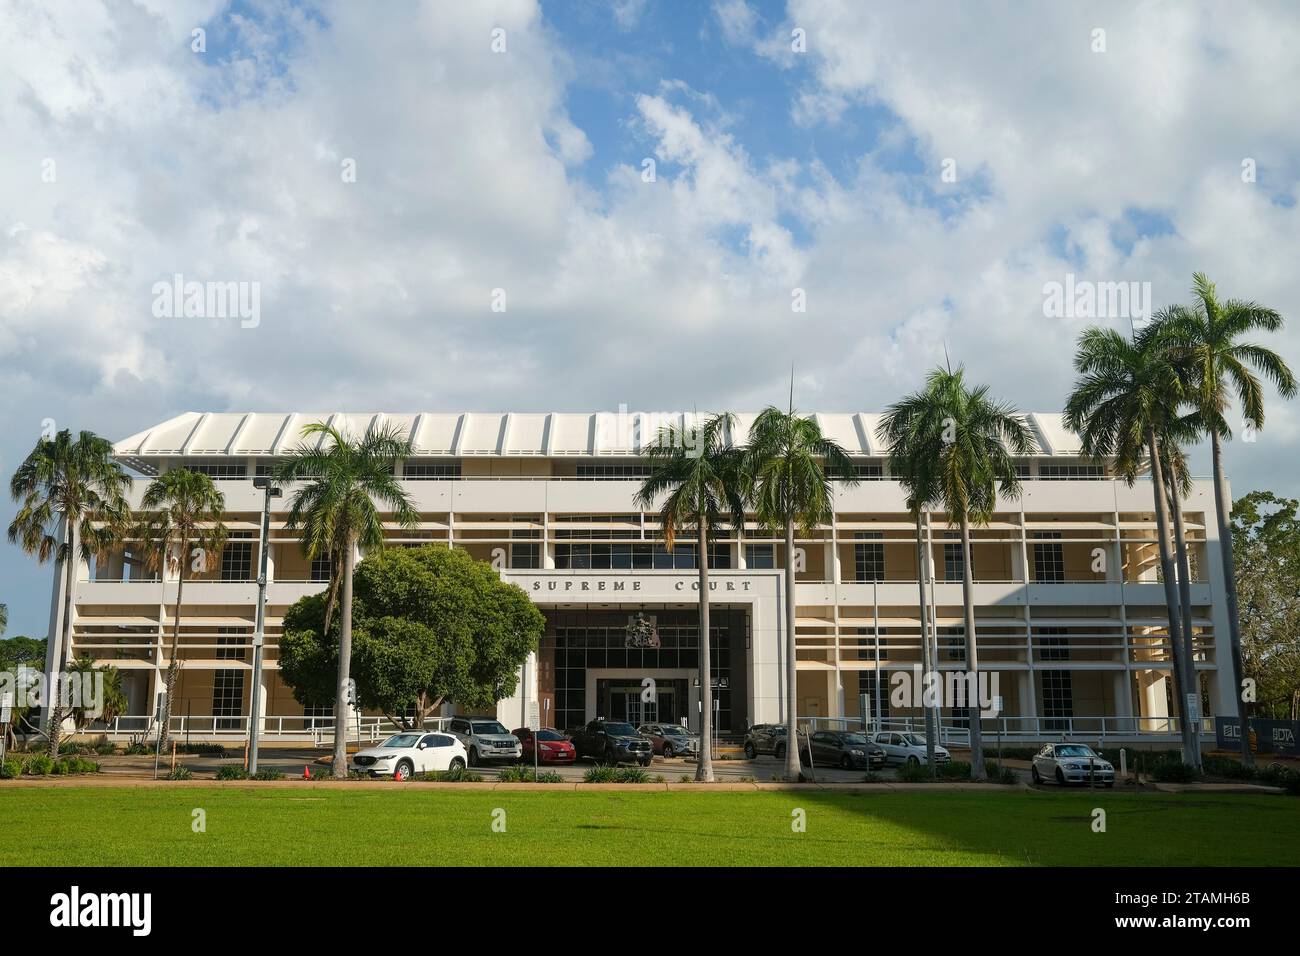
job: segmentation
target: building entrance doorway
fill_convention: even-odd
[[[639,677],[632,681],[626,678],[604,678],[597,680],[597,713],[611,719],[638,725],[648,723],[679,723],[686,716],[684,704],[686,700],[686,680],[655,678],[654,694],[643,700],[645,693]]]

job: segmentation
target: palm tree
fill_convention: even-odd
[[[223,522],[225,502],[224,496],[210,476],[183,468],[174,468],[151,480],[143,495],[136,534],[145,544],[146,564],[160,572],[160,577],[165,579],[168,566],[174,563],[177,573],[176,594],[169,662],[165,680],[165,693],[157,742],[159,752],[167,746],[176,684],[181,667],[179,647],[183,602],[183,586],[192,561],[202,567],[219,556],[228,534]]]
[[[787,643],[786,666],[786,778],[795,781],[801,772],[797,737],[796,594],[794,553],[796,527],[802,535],[809,536],[814,528],[834,520],[834,480],[855,486],[858,481],[852,460],[841,446],[823,434],[817,421],[797,414],[791,406],[787,412],[768,406],[753,422],[744,456],[744,473],[758,521],[771,532],[785,535],[786,639]]]
[[[335,729],[332,776],[343,779],[347,772],[346,739],[347,690],[350,671],[354,566],[357,547],[376,549],[384,545],[384,519],[375,505],[378,501],[401,528],[414,531],[420,519],[411,498],[394,475],[396,463],[411,454],[411,445],[396,426],[371,425],[359,441],[328,424],[317,422],[303,427],[302,438],[318,437],[317,443],[301,442],[275,470],[275,480],[280,483],[302,482],[291,498],[286,528],[302,531],[302,549],[312,560],[326,554],[341,559],[339,660],[335,702]]]
[[[1194,437],[1186,418],[1178,414],[1186,396],[1183,379],[1161,342],[1157,324],[1151,324],[1130,340],[1114,330],[1093,326],[1082,332],[1073,365],[1081,376],[1067,402],[1065,421],[1080,437],[1084,454],[1097,459],[1114,457],[1116,470],[1132,486],[1145,460],[1150,464],[1162,581],[1165,594],[1173,676],[1179,708],[1186,709],[1183,685],[1186,671],[1182,642],[1181,611],[1170,541],[1170,522],[1163,449],[1179,445]],[[1184,762],[1195,767],[1198,742],[1189,721],[1182,720]]]
[[[924,524],[926,513],[937,496],[932,488],[921,487],[931,478],[928,472],[916,467],[909,457],[908,431],[901,420],[886,417],[878,427],[878,435],[889,450],[891,475],[908,491],[907,507],[916,526],[916,547],[919,596],[918,611],[922,653],[922,668],[927,677],[935,673],[928,630],[925,569]],[[922,697],[926,742],[927,762],[931,776],[936,776],[937,770],[934,755],[937,737],[934,709],[927,705]]]
[[[42,437],[11,478],[10,493],[19,508],[7,531],[8,539],[43,563],[54,557],[56,569],[64,574],[61,633],[52,634],[46,685],[50,702],[47,714],[47,731],[51,756],[57,756],[63,714],[60,694],[56,692],[71,642],[77,564],[105,552],[127,524],[129,513],[125,495],[132,481],[113,458],[113,443],[89,431],[82,431],[75,440],[67,429],[49,438]]]
[[[1013,406],[990,398],[987,386],[968,387],[961,368],[936,368],[928,376],[923,388],[889,407],[877,431],[896,454],[900,479],[917,511],[931,501],[944,509],[949,525],[959,524],[961,533],[965,646],[969,688],[978,688],[978,655],[974,608],[971,527],[986,525],[996,509],[999,494],[1012,499],[1020,495],[1020,481],[1014,458],[1031,454],[1034,448],[1029,429]],[[981,700],[968,701],[972,780],[985,779],[980,720]]]
[[[1190,397],[1201,417],[1211,443],[1217,525],[1223,569],[1238,717],[1244,740],[1248,741],[1239,613],[1230,522],[1230,503],[1222,461],[1222,443],[1233,436],[1226,417],[1233,395],[1241,405],[1245,422],[1256,431],[1264,425],[1263,389],[1252,368],[1269,380],[1283,398],[1292,398],[1297,392],[1296,378],[1280,355],[1261,345],[1239,341],[1253,331],[1278,332],[1285,321],[1277,311],[1254,302],[1232,299],[1220,303],[1214,284],[1202,273],[1195,273],[1193,291],[1197,301],[1193,307],[1176,306],[1162,312],[1159,323],[1169,343],[1178,350],[1193,370],[1193,393]],[[1248,745],[1242,745],[1242,761],[1249,766],[1254,761]]]
[[[1178,571],[1178,589],[1182,635],[1183,685],[1186,694],[1196,694],[1200,690],[1195,668],[1195,649],[1190,585],[1191,579],[1190,562],[1181,501],[1191,493],[1192,481],[1185,454],[1177,442],[1161,442],[1161,456],[1167,472],[1166,492],[1171,514],[1174,539],[1174,556]],[[1199,746],[1193,748],[1193,756],[1199,769],[1201,763]],[[1184,426],[1193,427],[1194,416],[1185,416]]]
[[[699,660],[701,696],[701,745],[695,780],[713,783],[712,752],[713,717],[709,596],[709,545],[711,530],[726,522],[739,533],[745,518],[740,453],[729,438],[735,426],[735,415],[724,413],[711,417],[695,429],[666,425],[647,449],[649,471],[633,501],[642,509],[659,508],[662,540],[671,552],[681,531],[691,529],[695,531],[699,595]]]

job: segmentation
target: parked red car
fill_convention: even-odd
[[[572,743],[560,732],[553,728],[543,728],[535,733],[525,727],[512,732],[520,740],[522,747],[521,763],[526,764],[535,763],[533,750],[535,739],[538,747],[538,762],[542,763],[571,764],[575,762],[576,752]]]

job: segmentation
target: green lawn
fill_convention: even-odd
[[[467,792],[415,784],[384,790],[289,788],[0,788],[0,865],[310,865],[315,864],[530,865],[563,864],[646,865],[1292,865],[1300,853],[1300,801],[1281,796],[1009,792],[927,792],[856,795],[819,792]],[[1107,810],[1107,833],[1091,831],[1092,808]],[[791,832],[792,809],[806,811],[807,832]],[[506,833],[492,832],[493,810],[505,809]],[[192,832],[193,809],[206,812],[206,833]]]

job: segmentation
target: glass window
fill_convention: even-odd
[[[220,576],[222,581],[248,581],[252,579],[252,540],[242,540],[251,538],[251,532],[232,532],[222,551]]]
[[[855,558],[855,582],[881,582],[885,580],[883,533],[877,532],[856,532],[854,550]]]
[[[1034,581],[1040,583],[1059,583],[1065,580],[1063,548],[1059,540],[1061,536],[1060,532],[1034,532],[1033,537],[1036,542],[1033,546]],[[1037,543],[1046,541],[1055,541],[1055,543]]]
[[[775,569],[774,547],[772,544],[745,545],[746,567],[753,569]]]

